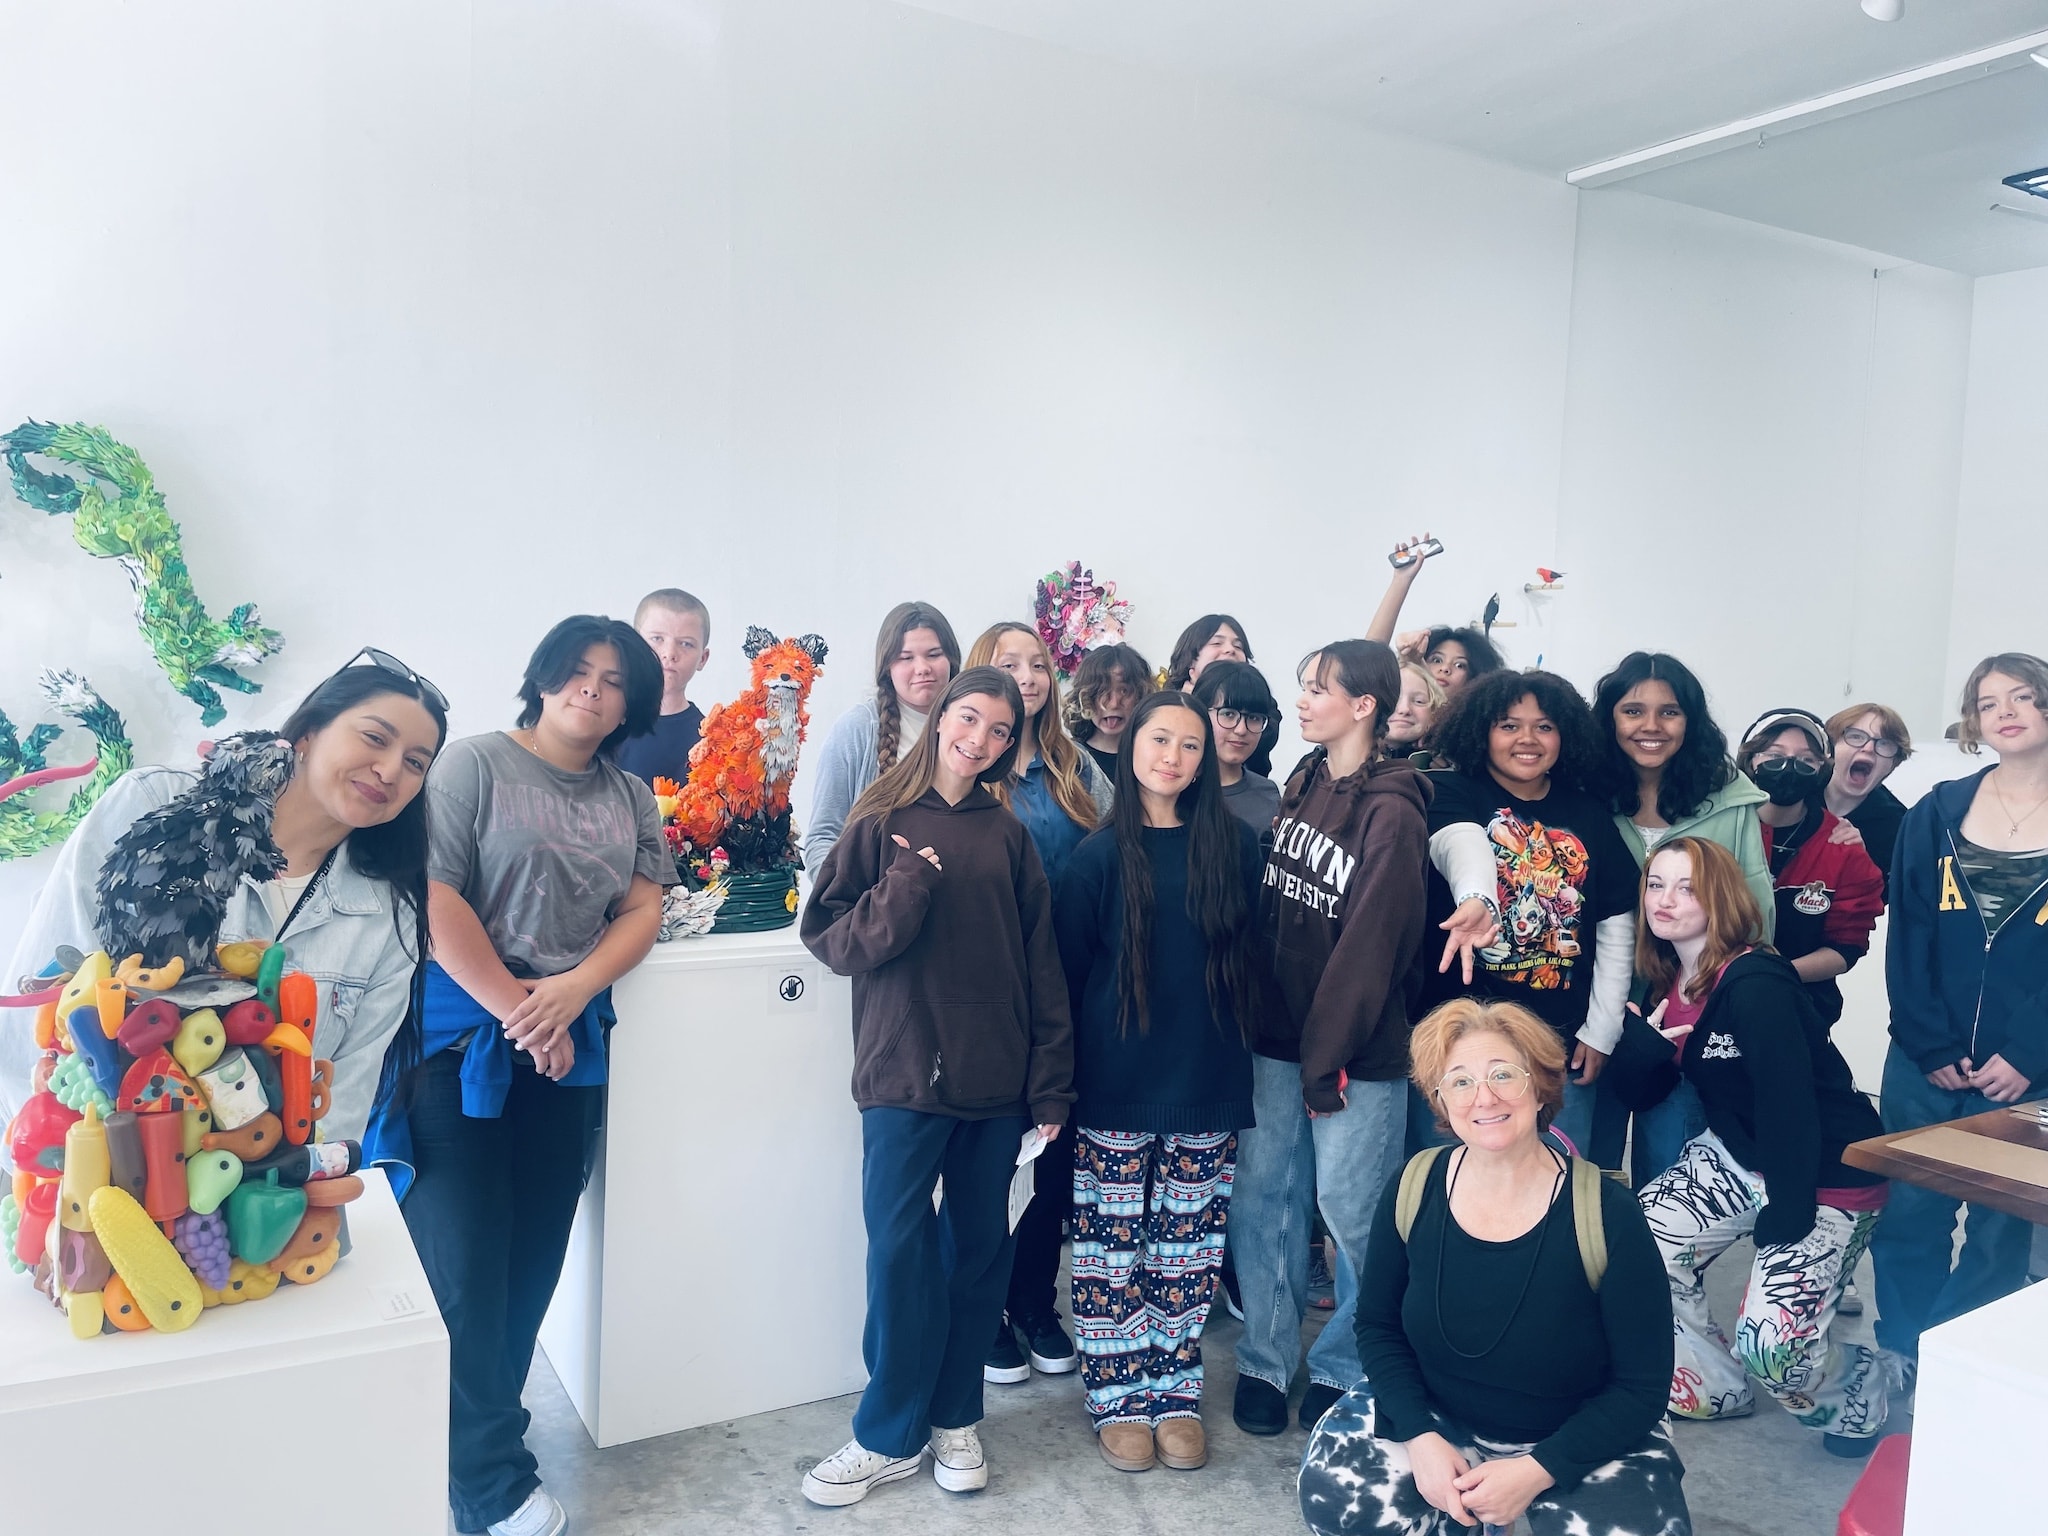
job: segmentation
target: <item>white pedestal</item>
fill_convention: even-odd
[[[448,1339],[406,1229],[381,1171],[367,1170],[365,1195],[347,1208],[352,1249],[323,1280],[306,1288],[283,1283],[268,1299],[212,1309],[182,1334],[143,1332],[78,1341],[26,1276],[0,1272],[0,1530],[85,1536],[208,1536],[231,1525],[267,1524],[296,1536],[442,1536],[446,1529]]]
[[[2043,1523],[2036,1474],[2044,1450],[2043,1405],[2048,1402],[2048,1284],[2037,1284],[1927,1331],[1921,1339],[1904,1536],[1952,1536],[1959,1532],[2041,1530]]]
[[[682,939],[661,946],[615,987],[606,1137],[575,1225],[563,1275],[541,1332],[541,1345],[597,1446],[604,1447],[848,1393],[862,1387],[865,1239],[860,1204],[861,1131],[851,1094],[851,988],[804,950],[794,926],[769,933]]]

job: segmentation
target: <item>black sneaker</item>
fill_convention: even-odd
[[[1320,1420],[1344,1395],[1343,1391],[1333,1386],[1311,1381],[1299,1406],[1298,1421],[1303,1429],[1312,1431]]]
[[[1014,1330],[1006,1319],[999,1322],[997,1334],[984,1368],[983,1374],[985,1382],[995,1384],[1014,1384],[1030,1380],[1031,1367],[1018,1343]]]
[[[1831,1455],[1846,1459],[1861,1459],[1869,1457],[1873,1452],[1881,1436],[1877,1435],[1859,1436],[1854,1437],[1832,1433],[1823,1433],[1824,1449]]]
[[[1077,1370],[1077,1357],[1074,1345],[1055,1312],[1043,1318],[1013,1318],[1014,1327],[1023,1333],[1031,1366],[1043,1374],[1067,1374]]]
[[[1245,1317],[1236,1273],[1233,1267],[1225,1267],[1221,1273],[1221,1283],[1226,1309],[1232,1317],[1242,1322]]]
[[[1270,1436],[1281,1434],[1288,1426],[1287,1400],[1285,1392],[1255,1377],[1242,1374],[1238,1380],[1233,1403],[1233,1419],[1238,1428],[1248,1434]]]

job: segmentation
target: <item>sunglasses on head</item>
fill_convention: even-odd
[[[391,654],[380,649],[365,646],[343,668],[367,664],[407,680],[416,686],[427,700],[446,714],[450,707],[448,699],[438,687]]]

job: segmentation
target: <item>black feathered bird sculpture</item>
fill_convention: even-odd
[[[287,861],[271,835],[276,798],[290,780],[296,759],[291,742],[273,732],[244,732],[219,741],[204,762],[196,785],[170,802],[139,817],[117,841],[98,873],[99,937],[115,962],[138,952],[151,968],[181,958],[188,972],[213,969],[217,939],[228,906],[245,876],[265,882],[283,872]]]

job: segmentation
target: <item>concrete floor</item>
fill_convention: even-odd
[[[990,1487],[979,1495],[947,1495],[926,1476],[880,1489],[859,1505],[839,1510],[815,1509],[799,1495],[801,1474],[847,1439],[854,1398],[830,1400],[600,1451],[594,1447],[543,1356],[537,1360],[525,1397],[535,1419],[529,1438],[548,1485],[570,1511],[572,1536],[758,1536],[762,1533],[886,1530],[895,1533],[954,1532],[1005,1523],[1020,1536],[1180,1536],[1197,1532],[1300,1536],[1293,1483],[1306,1436],[1297,1429],[1271,1440],[1245,1436],[1229,1420],[1238,1324],[1219,1309],[1206,1339],[1211,1462],[1199,1472],[1117,1473],[1099,1459],[1072,1374],[988,1389],[983,1436],[991,1467]],[[1826,1455],[1817,1435],[1794,1424],[1766,1398],[1754,1417],[1716,1424],[1680,1423],[1676,1430],[1696,1536],[1833,1536],[1837,1513],[1863,1466]],[[1718,1317],[1732,1320],[1751,1251],[1746,1243],[1725,1256],[1709,1276]],[[1847,1337],[1869,1341],[1868,1317],[1844,1324]],[[1891,1429],[1910,1428],[1908,1416],[1895,1411]],[[1313,1313],[1304,1331],[1313,1334],[1323,1314]],[[1867,1260],[1862,1294],[1870,1296]]]

